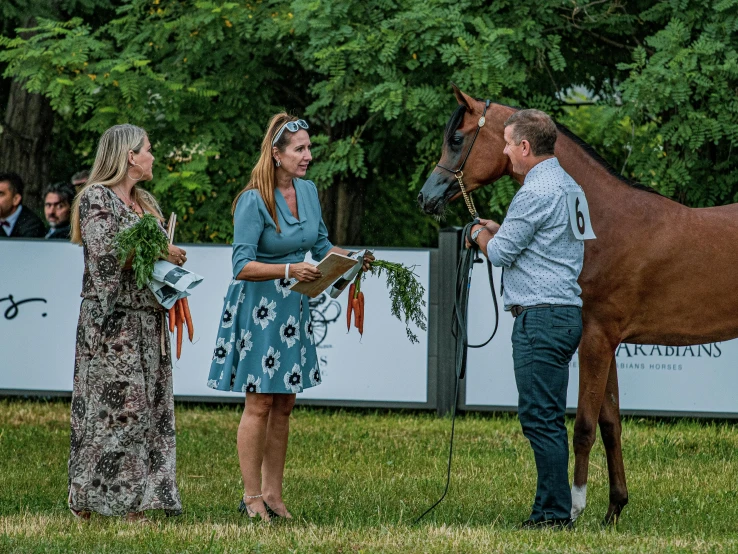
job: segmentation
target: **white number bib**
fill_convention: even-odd
[[[578,190],[567,192],[567,199],[570,218],[570,225],[575,237],[579,240],[595,239],[596,237],[592,229],[589,211],[587,201],[583,191]]]

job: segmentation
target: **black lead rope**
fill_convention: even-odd
[[[468,344],[467,322],[468,304],[473,268],[474,263],[483,263],[475,244],[471,237],[472,226],[478,224],[480,220],[476,219],[464,227],[461,238],[460,253],[456,274],[455,301],[452,322],[452,334],[456,339],[455,362],[455,370],[456,374],[454,400],[452,414],[452,423],[449,450],[446,484],[442,495],[434,504],[415,520],[414,524],[419,523],[425,516],[436,508],[446,496],[450,485],[450,481],[455,425],[458,402],[458,395],[460,380],[466,376],[467,348],[480,348],[486,346],[496,334],[499,323],[499,310],[495,293],[491,262],[486,261],[489,283],[495,310],[495,325],[491,336],[483,343],[475,345]],[[467,237],[472,247],[467,249],[465,243]]]

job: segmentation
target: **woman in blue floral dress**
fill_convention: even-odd
[[[244,484],[244,495],[238,510],[267,521],[275,517],[292,518],[282,499],[282,485],[289,429],[289,418],[298,392],[321,383],[321,378],[307,297],[287,288],[295,281],[313,281],[321,275],[316,267],[303,261],[308,250],[314,259],[320,260],[331,251],[348,255],[348,251],[333,246],[328,239],[315,184],[302,179],[312,159],[308,123],[281,112],[272,118],[261,146],[261,153],[247,186],[234,201],[233,279],[227,291],[207,386],[220,390],[246,393],[246,402],[237,437],[239,458]]]

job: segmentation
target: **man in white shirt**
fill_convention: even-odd
[[[516,318],[512,335],[515,375],[519,396],[518,412],[523,432],[533,448],[538,473],[537,490],[530,517],[521,525],[525,528],[549,527],[570,528],[571,497],[568,478],[568,441],[564,418],[569,374],[569,363],[581,339],[582,327],[580,289],[577,280],[582,268],[584,249],[581,233],[575,233],[569,211],[568,195],[583,195],[581,188],[561,167],[554,154],[557,132],[555,124],[546,113],[536,110],[519,110],[505,122],[505,153],[511,161],[514,173],[525,176],[524,183],[513,199],[502,226],[487,219],[472,228],[471,237],[494,265],[503,268],[504,306]]]

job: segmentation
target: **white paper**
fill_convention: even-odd
[[[567,192],[567,199],[571,228],[575,236],[579,240],[595,239],[596,237],[592,229],[591,221],[586,198],[583,191],[579,190]]]

